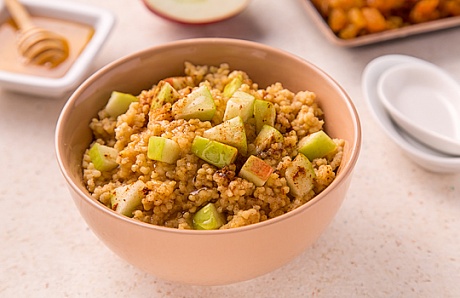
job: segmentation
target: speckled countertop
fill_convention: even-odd
[[[363,148],[347,198],[330,226],[316,243],[293,261],[271,273],[252,280],[227,286],[205,287],[181,285],[160,280],[134,268],[109,251],[88,228],[74,206],[57,165],[54,150],[54,128],[59,113],[67,98],[49,99],[11,93],[0,89],[0,297],[248,297],[393,297],[460,297],[460,174],[436,174],[425,171],[406,158],[384,133],[371,116],[361,91],[361,74],[368,62],[381,55],[397,53],[411,55],[436,63],[460,80],[460,28],[456,28],[360,48],[348,49],[333,45],[322,36],[304,10],[301,1],[254,0],[242,14],[224,22],[203,26],[185,26],[169,22],[150,13],[140,0],[98,1],[72,0],[108,8],[116,14],[118,20],[113,32],[94,64],[92,72],[118,58],[134,51],[177,39],[215,36],[248,39],[284,49],[312,62],[327,72],[343,86],[356,104],[363,126]]]

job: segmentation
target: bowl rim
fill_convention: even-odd
[[[258,229],[286,220],[300,213],[321,201],[336,185],[346,182],[357,162],[362,144],[362,132],[360,120],[357,110],[353,102],[342,86],[341,86],[329,75],[312,63],[298,56],[283,50],[256,42],[245,40],[229,38],[195,38],[178,40],[159,45],[146,48],[127,55],[112,62],[103,67],[94,73],[79,86],[73,93],[64,106],[58,118],[55,133],[55,148],[58,164],[61,172],[67,182],[67,187],[69,187],[83,199],[94,207],[110,216],[121,220],[128,224],[136,225],[142,228],[155,230],[160,232],[171,233],[175,233],[185,235],[210,235],[237,233]],[[313,69],[326,80],[336,87],[344,100],[353,119],[353,130],[356,136],[353,143],[349,143],[350,149],[350,156],[349,161],[344,167],[339,169],[340,173],[329,186],[316,196],[307,202],[297,208],[279,216],[262,222],[256,223],[241,227],[222,230],[208,230],[204,231],[196,230],[177,229],[150,224],[135,220],[117,213],[92,198],[87,192],[83,192],[66,172],[64,165],[63,156],[62,152],[65,145],[59,141],[63,128],[64,120],[70,116],[73,103],[78,99],[78,95],[92,85],[91,81],[98,78],[119,65],[152,52],[176,47],[195,46],[198,44],[227,44],[235,46],[241,46],[285,56],[287,58],[297,60],[299,63],[306,64]]]

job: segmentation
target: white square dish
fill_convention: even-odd
[[[17,73],[0,69],[0,87],[5,89],[22,93],[29,93],[37,96],[56,97],[60,96],[74,88],[82,81],[87,73],[92,62],[108,37],[115,23],[115,17],[110,11],[96,7],[84,5],[68,1],[37,1],[23,0],[21,2],[30,14],[34,16],[47,17],[89,25],[93,27],[94,33],[84,48],[63,76],[54,78],[36,75]],[[11,18],[4,3],[0,3],[0,24]]]

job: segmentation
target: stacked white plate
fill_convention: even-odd
[[[460,172],[460,157],[442,153],[423,144],[411,136],[396,124],[385,108],[379,97],[378,90],[378,84],[382,75],[391,68],[406,63],[411,63],[418,62],[427,63],[424,61],[414,57],[403,55],[386,55],[377,58],[371,61],[364,70],[362,80],[362,88],[364,97],[375,119],[384,131],[401,149],[409,158],[423,168],[431,172],[448,173],[453,173]]]

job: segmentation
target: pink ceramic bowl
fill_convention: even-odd
[[[83,218],[96,235],[114,252],[129,263],[162,279],[178,282],[199,285],[217,285],[233,283],[250,279],[267,273],[285,264],[301,253],[319,237],[334,217],[346,195],[361,146],[361,131],[359,119],[353,103],[341,87],[325,73],[310,63],[280,50],[252,42],[232,39],[206,38],[178,41],[140,51],[112,63],[95,73],[76,90],[63,109],[57,124],[56,135],[57,158],[73,199]],[[91,198],[82,182],[81,163],[83,153],[91,141],[90,121],[105,104],[112,90],[138,94],[141,90],[150,88],[153,83],[165,77],[182,74],[184,61],[200,64],[215,65],[225,62],[230,64],[231,68],[244,70],[262,87],[278,81],[282,82],[286,88],[296,91],[308,89],[317,93],[319,103],[326,115],[326,130],[329,135],[347,140],[343,159],[337,177],[329,187],[308,203],[289,213],[267,221],[236,229],[211,231],[179,230],[150,225],[119,215]]]

